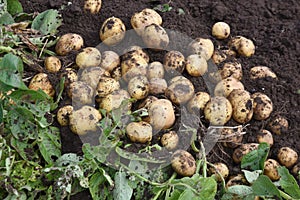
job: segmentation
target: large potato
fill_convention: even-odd
[[[120,89],[121,90],[116,90],[106,96],[99,101],[100,102],[99,105],[100,108],[105,110],[108,112],[109,112],[120,107],[123,101],[127,100],[128,102],[128,106],[125,108],[124,112],[126,112],[131,109],[132,103],[128,101],[130,99],[130,95],[129,94],[126,90]]]
[[[126,127],[126,133],[131,142],[144,143],[150,142],[152,139],[152,128],[150,124],[146,122],[142,121],[138,122],[133,122],[129,123]]]
[[[149,93],[149,82],[146,76],[134,76],[128,83],[128,91],[131,97],[132,97],[138,100],[143,99],[147,97]]]
[[[197,38],[189,44],[189,48],[190,54],[197,54],[203,57],[207,60],[208,60],[212,57],[214,50],[214,46],[213,42],[210,39],[200,38],[201,37]]]
[[[286,133],[288,129],[289,125],[288,120],[281,116],[278,116],[276,117],[269,122],[268,127],[270,131],[271,129],[271,132],[276,134],[277,135],[281,135],[282,133]]]
[[[84,5],[84,10],[89,12],[93,14],[99,13],[100,9],[101,9],[102,1],[103,0],[85,0]]]
[[[100,51],[96,48],[92,47],[86,47],[78,54],[77,54],[76,58],[76,62],[77,66],[81,69],[89,67],[95,67],[100,65],[101,61],[101,55]]]
[[[264,66],[255,66],[250,69],[250,77],[251,79],[255,79],[268,78],[266,77],[270,78],[277,79],[277,77],[275,73],[268,67]]]
[[[28,88],[32,90],[37,90],[41,89],[43,91],[48,95],[51,97],[54,97],[55,93],[55,90],[50,81],[47,74],[43,73],[38,73],[32,78],[29,84]]]
[[[281,166],[280,165],[276,160],[272,159],[267,159],[264,164],[264,175],[268,176],[272,181],[276,181],[280,179],[280,178],[277,168]]]
[[[100,38],[103,43],[109,46],[113,46],[121,42],[125,36],[126,28],[124,24],[121,19],[115,17],[111,17],[107,19],[106,19],[102,25],[100,29]]]
[[[240,81],[241,80],[243,75],[242,72],[242,67],[240,63],[236,62],[225,62],[223,66],[221,70],[220,69],[220,74],[223,80],[224,79],[230,77],[236,78],[236,79]]]
[[[169,43],[169,38],[167,33],[164,28],[156,24],[151,24],[146,26],[142,34],[142,38],[147,47],[150,48],[157,50],[165,50]]]
[[[73,50],[78,50],[82,48],[84,44],[83,38],[80,35],[72,33],[67,33],[59,38],[58,42],[56,44],[55,50],[58,55],[64,56],[66,55]]]
[[[120,85],[119,81],[118,81],[113,78],[109,77],[103,77],[105,76],[101,77],[100,76],[99,82],[96,88],[97,101],[98,97],[104,97],[116,90],[120,89]]]
[[[208,93],[204,92],[196,92],[192,99],[190,99],[187,105],[188,111],[192,113],[199,114],[200,111],[203,111],[206,105],[210,100],[210,95]]]
[[[182,73],[185,67],[185,58],[183,54],[181,52],[177,51],[169,51],[169,52],[165,54],[163,62],[164,69],[165,69],[167,73],[172,74],[178,75],[178,73]]]
[[[164,91],[168,88],[166,80],[162,78],[153,78],[149,80],[149,93],[155,95],[162,94],[166,92]]]
[[[235,89],[239,89],[244,90],[244,87],[242,83],[236,79],[232,77],[227,77],[229,78],[224,79],[217,84],[214,91],[215,96],[223,96],[228,97],[231,92]]]
[[[221,96],[216,96],[218,97],[212,97],[211,99],[206,105],[204,109],[204,114],[206,119],[213,125],[223,125],[227,123],[230,119],[232,115],[232,107],[230,103],[226,98]]]
[[[278,160],[280,163],[288,168],[292,167],[297,161],[298,159],[298,155],[296,151],[289,147],[283,147],[279,149],[277,156]]]
[[[192,176],[196,171],[196,162],[193,156],[188,152],[184,150],[178,150],[174,152],[171,159],[171,165],[174,171],[180,175],[183,176]]]
[[[153,62],[148,65],[147,72],[147,76],[149,80],[153,78],[164,78],[164,68],[162,63],[160,62],[156,61],[154,62]]]
[[[54,73],[58,72],[61,68],[61,61],[59,60],[60,59],[54,56],[50,56],[46,58],[44,62],[44,63],[46,70],[50,72],[50,73]]]
[[[75,105],[79,105],[92,104],[94,100],[94,91],[93,89],[88,83],[80,81],[77,81],[70,84],[68,92],[68,96],[72,99],[72,103]]]
[[[218,39],[225,39],[229,37],[230,33],[230,27],[227,23],[223,22],[218,22],[214,24],[212,28],[212,35]]]
[[[108,77],[110,76],[109,72],[105,71],[103,68],[99,67],[88,67],[90,68],[85,68],[82,72],[79,80],[88,84],[95,90],[98,84],[101,77]]]
[[[268,118],[273,110],[273,104],[270,98],[266,95],[262,93],[258,92],[255,93],[251,95],[251,96],[253,100],[253,109],[254,113],[253,114],[253,118],[257,120],[264,120]]]
[[[245,155],[252,151],[257,149],[259,144],[255,143],[245,143],[247,144],[243,144],[234,150],[233,155],[234,156],[232,156],[235,163],[240,163],[244,155]]]
[[[193,55],[188,56],[186,60],[186,67],[185,67],[187,71],[191,76],[198,77],[204,75],[204,74],[207,70],[208,66],[206,59],[197,54],[193,54]]]
[[[109,72],[113,71],[114,69],[120,65],[120,58],[118,54],[113,51],[105,51],[102,53],[102,57],[100,67],[104,69]]]

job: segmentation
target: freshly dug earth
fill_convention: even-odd
[[[295,0],[268,0],[252,1],[242,0],[238,1],[230,0],[225,1],[217,0],[213,2],[209,0],[192,0],[186,1],[174,0],[169,2],[172,10],[168,12],[159,12],[163,19],[163,27],[181,32],[192,38],[203,37],[212,39],[216,47],[225,45],[228,40],[223,41],[217,40],[211,36],[211,28],[216,21],[223,21],[229,24],[231,28],[231,36],[241,35],[253,40],[256,47],[256,53],[250,58],[238,58],[243,68],[243,82],[245,89],[251,92],[263,92],[271,98],[274,104],[274,110],[269,120],[264,121],[250,120],[243,142],[256,142],[256,133],[267,126],[268,121],[278,115],[282,115],[288,119],[290,125],[288,131],[280,136],[274,135],[274,143],[270,153],[270,158],[275,158],[279,148],[283,146],[291,147],[300,153],[300,96],[297,92],[300,88],[300,25],[299,21],[300,15],[300,3]],[[85,46],[96,46],[101,42],[99,38],[99,29],[106,18],[113,16],[121,18],[125,24],[127,29],[131,29],[130,19],[133,14],[145,8],[152,8],[157,5],[166,3],[169,1],[158,1],[142,0],[138,1],[104,0],[100,13],[95,15],[83,12],[83,1],[73,0],[69,6],[68,1],[60,0],[25,0],[20,0],[26,12],[40,12],[50,8],[59,9],[65,6],[61,11],[64,22],[60,29],[60,34],[71,32],[80,34],[85,39]],[[81,153],[81,140],[67,128],[61,128],[61,133],[64,153],[70,152]],[[278,75],[278,80],[271,80],[267,79],[255,81],[249,79],[249,69],[257,65],[269,66]],[[231,173],[238,173],[239,167],[223,152],[232,153],[227,149],[221,149],[216,146],[209,155],[209,162],[222,161],[228,164]],[[87,192],[76,195],[71,199],[89,199]],[[196,87],[197,91],[206,89],[205,84],[200,81]],[[163,55],[156,53],[150,58],[162,61]],[[184,15],[178,12],[178,8],[183,9]]]

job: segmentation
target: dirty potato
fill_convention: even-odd
[[[257,120],[264,120],[268,118],[269,117],[273,110],[273,104],[270,98],[266,95],[262,93],[258,92],[255,93],[251,95],[251,96],[253,100],[253,118]]]
[[[189,48],[190,54],[197,54],[203,57],[207,60],[208,60],[212,57],[214,50],[214,46],[213,42],[209,39],[207,39],[199,37],[200,38],[197,38],[189,44]]]
[[[89,67],[95,67],[100,66],[101,60],[101,55],[100,51],[96,48],[92,47],[85,47],[76,57],[76,61],[75,61],[77,66],[81,69],[83,69]]]
[[[116,52],[112,51],[105,51],[102,53],[102,57],[100,67],[104,69],[109,72],[113,71],[114,69],[120,65],[120,58],[118,54]]]
[[[43,73],[38,73],[32,78],[29,84],[28,88],[32,90],[37,90],[41,89],[43,91],[48,95],[51,97],[54,97],[55,93],[55,90],[50,81],[47,74]]]
[[[171,159],[171,165],[174,171],[180,175],[183,176],[192,176],[196,171],[196,162],[193,156],[188,152],[184,150],[178,150],[174,152]]]
[[[255,66],[250,69],[250,77],[251,79],[255,79],[268,78],[277,79],[277,77],[275,73],[268,67],[264,66]]]
[[[216,96],[218,97],[212,97],[211,99],[206,105],[204,109],[204,114],[206,119],[213,125],[223,125],[227,123],[230,119],[232,115],[232,107],[230,103],[226,98],[221,96]]]
[[[218,22],[214,24],[212,28],[212,35],[218,39],[225,39],[229,37],[230,33],[230,27],[227,23],[223,22]]]
[[[210,95],[208,93],[204,92],[197,92],[189,101],[187,105],[188,111],[192,113],[199,114],[200,111],[203,111],[206,105],[210,100]]]
[[[186,62],[186,67],[185,67],[189,75],[196,77],[200,77],[200,76],[204,75],[207,70],[208,66],[206,59],[197,54],[195,54],[187,57]]]
[[[234,150],[233,155],[234,156],[232,156],[235,163],[240,163],[244,155],[245,155],[252,151],[257,149],[259,144],[255,143],[245,143],[247,144],[243,144]]]
[[[277,156],[279,162],[283,165],[288,168],[292,167],[297,161],[298,159],[298,155],[296,151],[289,147],[283,147],[279,149]]]
[[[241,80],[243,75],[242,68],[241,64],[237,62],[225,62],[223,66],[220,71],[219,71],[222,78],[223,79],[230,77],[236,78],[236,79],[240,81]]]
[[[84,44],[84,40],[83,39],[80,35],[73,33],[67,33],[59,38],[58,42],[56,43],[55,50],[58,55],[63,56],[67,55],[69,53],[73,50],[78,50],[82,48]]]
[[[236,79],[232,77],[228,77],[228,78],[221,80],[216,86],[214,92],[215,96],[223,96],[228,97],[231,92],[235,89],[239,89],[244,90],[244,87],[242,83]]]
[[[47,71],[51,73],[55,73],[59,71],[61,68],[61,63],[60,59],[55,56],[50,56],[46,58],[44,62],[45,67]]]
[[[125,36],[126,28],[124,24],[121,19],[115,17],[111,17],[107,19],[106,19],[102,25],[100,29],[100,33],[99,33],[101,41],[105,44],[109,46],[113,46],[121,42]]]
[[[153,24],[148,25],[145,27],[143,32],[141,36],[142,36],[143,41],[147,47],[156,50],[165,50],[169,43],[169,37],[165,29],[162,27],[158,25],[153,23]]]
[[[280,135],[287,132],[289,125],[288,120],[282,116],[278,116],[276,117],[269,122],[268,127],[270,131],[271,129],[271,132],[277,134],[275,135]]]
[[[102,1],[103,0],[85,0],[84,5],[84,10],[89,12],[93,14],[95,14],[99,13],[100,9],[101,9]]]
[[[133,122],[129,123],[126,127],[126,133],[131,142],[142,143],[146,143],[151,141],[152,139],[152,128],[150,124],[146,122],[142,121],[138,122]]]
[[[163,62],[164,69],[165,69],[167,73],[177,75],[183,72],[183,71],[185,67],[185,58],[183,54],[181,52],[177,51],[169,51],[169,52],[165,54]]]

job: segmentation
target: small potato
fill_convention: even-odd
[[[135,76],[135,77],[131,79],[128,83],[128,91],[131,97],[132,97],[138,100],[143,99],[147,97],[149,93],[149,82],[146,76]]]
[[[89,67],[96,67],[100,65],[101,61],[101,55],[100,51],[96,48],[92,47],[85,47],[78,55],[77,53],[76,59],[76,63],[79,68],[82,69]]]
[[[58,123],[62,126],[68,126],[69,124],[69,116],[73,111],[73,106],[69,105],[68,105],[61,107],[57,112],[57,119]]]
[[[99,67],[88,67],[90,68],[85,68],[82,72],[80,77],[80,81],[84,82],[90,85],[93,89],[94,90],[96,89],[98,84],[101,77],[108,77],[110,76],[109,72],[105,71],[103,68]]]
[[[166,92],[164,91],[168,88],[166,80],[162,78],[153,78],[149,80],[149,93],[154,95],[163,94]]]
[[[147,8],[145,8],[140,12],[136,13],[131,17],[131,21],[130,21],[132,26],[138,35],[142,35],[145,27],[149,25],[154,24],[161,25],[162,23],[162,18],[155,10]]]
[[[281,166],[280,165],[276,160],[272,159],[267,159],[264,164],[264,175],[268,176],[272,181],[276,181],[280,179],[279,172],[278,174],[277,168]]]
[[[75,105],[79,105],[92,104],[94,100],[94,91],[93,89],[88,83],[80,81],[77,81],[70,84],[68,92],[68,96],[72,99],[72,103]]]
[[[212,57],[214,50],[214,46],[213,42],[210,39],[200,38],[201,37],[197,38],[189,44],[189,48],[190,54],[197,54],[203,57],[207,60],[208,60]]]
[[[220,175],[225,179],[227,178],[229,174],[229,170],[226,164],[219,162],[220,163],[215,163],[212,165],[214,166],[209,168],[209,173],[211,174],[215,174],[216,176],[217,181],[220,182],[222,181],[222,177],[221,179]]]
[[[150,124],[146,122],[142,121],[138,122],[133,122],[129,123],[126,127],[126,133],[131,142],[144,143],[150,142],[152,139],[152,128]]]
[[[195,54],[187,57],[186,62],[186,69],[187,71],[191,76],[198,77],[202,76],[207,71],[208,65],[206,59],[197,54]]]
[[[232,77],[228,77],[219,82],[216,86],[214,92],[215,96],[223,96],[228,97],[231,92],[235,89],[239,89],[244,90],[244,87],[242,83],[236,79]]]
[[[215,49],[213,54],[211,58],[213,62],[217,65],[223,62],[227,59],[227,55],[223,52],[220,50]]]
[[[84,44],[84,40],[83,39],[80,35],[72,33],[67,33],[59,38],[58,42],[56,44],[55,50],[58,55],[63,56],[67,55],[67,54],[73,50],[78,50],[82,48]]]
[[[102,25],[100,29],[100,38],[103,43],[109,46],[113,46],[121,42],[125,36],[126,28],[124,24],[121,19],[115,17],[111,17],[107,19],[106,19]]]
[[[192,176],[196,171],[196,162],[193,156],[188,152],[184,150],[178,150],[174,152],[171,159],[171,165],[174,171],[180,175],[183,176]]]
[[[236,175],[232,177],[229,177],[231,178],[227,181],[226,185],[226,188],[228,188],[235,185],[248,185],[248,183],[246,179],[243,174],[240,174]]]
[[[283,147],[279,149],[277,156],[279,162],[283,165],[288,168],[292,167],[297,161],[298,160],[298,156],[297,152],[292,149],[288,147]]]
[[[238,89],[234,89],[227,98],[230,102],[232,106],[232,115],[233,119],[239,123],[243,124],[248,122],[252,119],[253,113],[253,99],[251,99],[250,93],[244,90]]]
[[[234,150],[233,155],[234,156],[232,156],[235,163],[240,163],[244,155],[245,155],[252,151],[257,149],[259,144],[255,143],[245,143],[247,144],[243,144]]]
[[[102,58],[101,62],[100,67],[109,72],[113,71],[114,69],[120,65],[120,58],[118,54],[113,51],[104,51],[102,54]]]
[[[101,120],[102,117],[100,112],[96,109],[94,107],[88,106],[84,105],[86,106],[84,106],[78,110],[73,110],[69,117],[70,123],[70,128],[73,133],[80,135],[84,135],[88,133],[88,132],[92,132],[97,131],[97,127],[98,127],[97,123]]]
[[[96,88],[96,92],[97,98],[99,97],[104,97],[116,90],[118,90],[120,89],[120,85],[119,81],[116,80],[110,77],[100,77],[99,82]],[[98,101],[97,99],[95,100]]]
[[[148,65],[147,72],[147,76],[149,80],[153,78],[164,78],[164,68],[162,63],[160,62],[156,61],[154,62],[153,62]]]
[[[108,112],[109,112],[120,107],[123,101],[131,99],[129,94],[126,90],[120,89],[121,90],[116,90],[106,96],[100,100],[99,106],[100,108],[105,110]],[[131,109],[132,103],[128,101],[128,105],[127,108],[123,111],[125,112]]]
[[[227,123],[230,119],[232,115],[232,107],[230,103],[225,97],[218,96],[216,97],[212,97],[211,99],[206,105],[204,109],[204,114],[206,119],[213,125],[223,125]]]
[[[220,141],[222,141],[222,145],[225,147],[232,148],[232,149],[237,147],[237,146],[241,145],[243,139],[242,128],[239,127],[234,129],[232,128],[225,128],[219,129],[220,137]]]
[[[199,114],[200,111],[203,111],[206,105],[210,100],[210,95],[208,93],[204,92],[197,92],[192,99],[190,99],[187,105],[188,111],[192,113]]]
[[[164,147],[168,150],[173,150],[177,147],[179,140],[179,138],[176,132],[175,131],[172,131],[168,132],[162,135],[161,140],[160,140],[163,147]]]
[[[259,131],[257,135],[257,140],[259,143],[263,143],[264,142],[270,145],[271,147],[274,143],[273,137],[270,131],[264,129],[260,131]]]
[[[249,39],[246,38],[242,36],[235,36],[229,41],[228,46],[232,49],[236,51],[241,55],[247,57],[248,57],[252,56],[255,52],[255,46],[253,42]]]
[[[141,36],[142,36],[143,41],[147,47],[156,50],[165,50],[169,43],[169,38],[167,33],[164,28],[159,25],[153,23],[153,24],[148,25],[145,27]]]
[[[68,90],[69,85],[74,82],[78,80],[77,72],[72,68],[66,68],[60,75],[61,80],[63,78],[65,78],[65,81],[64,85],[66,89],[67,88]]]
[[[300,180],[300,163],[298,163],[295,165],[294,166],[292,169],[292,173],[295,175],[299,182]]]
[[[169,100],[165,99],[159,99],[155,101],[154,101],[150,104],[148,112],[150,123],[152,126],[154,130],[158,130],[167,129],[171,127],[174,124],[175,120],[175,116],[174,109],[172,104]]]
[[[225,79],[229,77],[232,77],[240,81],[241,80],[243,75],[242,68],[241,64],[237,62],[226,62],[228,63],[224,63],[224,64],[221,70],[220,69],[220,74],[223,80],[224,79]]]
[[[223,22],[218,22],[214,24],[212,28],[212,35],[218,39],[225,39],[229,37],[230,33],[230,27],[227,23]]]
[[[269,122],[268,127],[271,131],[271,132],[276,134],[277,135],[281,135],[282,133],[286,133],[288,129],[289,125],[288,120],[281,116],[277,116],[277,117],[273,119],[273,120]]]
[[[51,97],[54,97],[55,93],[55,90],[52,85],[49,79],[47,74],[43,73],[38,73],[32,78],[29,84],[28,88],[32,90],[36,90],[36,91],[40,89],[44,92]]]
[[[103,0],[85,0],[84,5],[84,10],[89,12],[93,14],[95,14],[99,13],[100,9],[101,9],[102,1]]]
[[[172,74],[179,75],[177,74],[182,73],[185,67],[185,58],[183,54],[181,52],[177,51],[169,51],[169,52],[165,54],[163,62],[164,69],[165,69],[167,73]]]
[[[270,78],[277,79],[277,77],[275,73],[268,67],[264,66],[255,66],[250,69],[250,78],[253,79]]]
[[[257,120],[264,120],[268,118],[273,110],[273,104],[270,98],[266,95],[262,93],[258,92],[255,93],[251,95],[251,96],[253,100],[253,118]]]
[[[152,102],[156,101],[157,99],[158,101],[158,98],[154,96],[149,95],[149,96],[140,103],[138,107],[139,109],[143,108],[147,110],[149,110],[149,108]]]
[[[60,59],[54,56],[50,56],[46,58],[44,62],[45,67],[48,72],[53,73],[54,73],[58,72],[61,68],[61,61],[59,60]]]

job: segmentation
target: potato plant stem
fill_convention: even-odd
[[[284,192],[280,190],[279,190],[281,197],[282,197],[287,200],[293,200],[293,198]]]
[[[203,144],[201,140],[200,142],[200,147],[202,155],[203,165],[203,177],[206,178],[207,176],[207,162],[205,153],[205,149]]]

